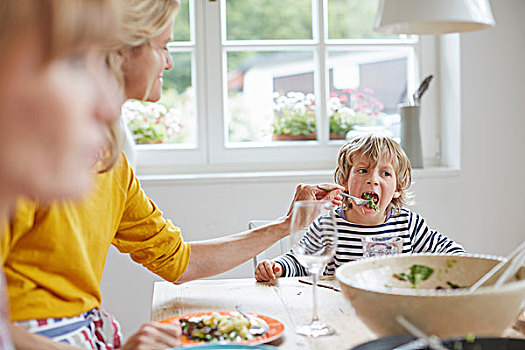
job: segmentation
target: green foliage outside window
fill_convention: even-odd
[[[226,30],[227,40],[291,40],[302,39],[309,40],[313,39],[312,14],[312,0],[225,0],[226,12]],[[147,126],[136,122],[133,126],[138,143],[159,142],[195,142],[195,133],[193,102],[189,100],[188,94],[192,87],[192,54],[185,52],[172,53],[174,68],[164,74],[163,97],[160,103],[165,105],[167,113],[174,107],[183,105],[186,110],[178,121],[183,126],[175,132],[174,126],[169,132],[158,125],[155,118],[148,119],[154,124]],[[377,8],[378,0],[327,0],[328,20],[328,35],[330,39],[357,39],[382,37],[371,30]],[[275,121],[272,126],[274,134],[278,132],[307,135],[315,132],[315,100],[311,106],[304,105],[307,111],[301,114],[297,109],[283,110],[279,113],[275,113]],[[330,133],[345,134],[353,124],[365,124],[365,119],[370,121],[370,115],[356,114],[350,115],[343,109],[330,111]],[[190,0],[181,0],[181,6],[175,20],[173,35],[174,42],[190,41]],[[242,71],[242,66],[252,57],[274,54],[269,52],[243,51],[243,52],[228,52],[228,72]],[[230,134],[238,135],[239,140],[254,140],[257,131],[245,120],[232,118],[229,125]]]

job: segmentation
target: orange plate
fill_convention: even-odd
[[[253,345],[266,343],[274,340],[280,337],[284,331],[284,324],[277,320],[273,318],[266,316],[255,314],[251,314],[263,320],[268,324],[269,328],[268,332],[264,335],[255,337],[252,339],[234,343],[238,344],[249,344]],[[202,312],[192,313],[170,317],[159,322],[164,323],[174,323],[181,318],[188,319],[194,317],[199,317],[205,315],[210,315],[214,312],[216,312],[222,315],[231,315],[231,312],[226,311],[210,311],[208,312]],[[188,339],[185,335],[180,340],[180,345],[184,345],[205,343],[207,342],[200,342]]]

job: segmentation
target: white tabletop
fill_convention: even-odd
[[[312,287],[299,282],[299,278],[283,278],[274,283],[258,283],[252,278],[240,279],[202,280],[176,285],[166,282],[156,282],[154,288],[151,320],[156,321],[176,315],[205,311],[214,311],[235,310],[235,306],[241,304],[248,312],[272,317],[282,322],[285,326],[284,336],[268,344],[284,349],[319,349],[328,350],[349,349],[357,345],[376,338],[374,334],[356,317],[349,302],[345,298],[341,292],[326,288],[318,287],[318,307],[320,319],[334,326],[338,335],[321,337],[313,339],[298,335],[293,331],[296,325],[308,322],[311,318],[312,308]],[[325,284],[336,285],[336,281],[320,281]]]

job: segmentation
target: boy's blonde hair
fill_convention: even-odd
[[[407,191],[411,184],[411,169],[410,162],[406,154],[399,144],[392,139],[388,137],[370,134],[353,139],[342,146],[339,152],[338,157],[337,166],[334,173],[334,179],[336,183],[342,186],[346,186],[356,156],[364,156],[370,159],[372,163],[371,165],[375,166],[380,158],[385,157],[390,160],[396,174],[396,190],[400,192],[399,198],[393,198],[387,210],[392,209],[394,216],[398,214],[400,209],[405,205],[410,204],[411,194]],[[344,202],[347,206],[351,206],[351,202],[345,198]]]

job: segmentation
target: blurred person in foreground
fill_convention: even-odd
[[[18,0],[0,2],[0,95],[2,99],[0,112],[0,225],[6,225],[16,198],[21,195],[41,198],[47,200],[58,198],[77,198],[87,192],[93,181],[92,168],[104,140],[107,125],[115,123],[118,116],[118,105],[114,101],[118,91],[115,84],[108,80],[107,68],[100,44],[105,41],[116,14],[110,0],[79,1]],[[9,331],[4,276],[0,270],[0,349],[12,349]],[[5,256],[5,251],[0,248],[0,256]],[[105,94],[100,93],[100,88],[105,88]],[[96,19],[97,26],[89,24]]]
[[[119,0],[18,0],[1,2],[0,7],[0,91],[4,101],[0,105],[0,222],[9,227],[14,223],[13,204],[19,195],[38,199],[43,206],[55,199],[77,199],[85,195],[92,187],[95,173],[107,171],[119,154],[113,152],[115,140],[109,133],[117,122],[123,93],[108,69],[106,51],[120,22]],[[4,281],[2,272],[0,278],[0,349],[12,349],[13,345],[18,349],[68,349],[72,347],[29,332],[17,326],[8,327],[8,308],[5,302]],[[158,343],[155,337],[161,328],[171,341],[180,334],[179,328],[147,323],[134,337],[144,339],[143,343]],[[3,228],[0,255],[5,262],[11,236],[10,230]],[[39,257],[46,248],[45,242],[54,240],[54,231],[48,231],[42,238],[42,245],[34,247],[32,254]],[[30,288],[41,281],[28,280],[21,288]],[[39,305],[29,304],[25,306],[36,312]],[[68,235],[60,238],[63,246],[67,245]],[[12,306],[11,312],[25,312],[16,306]],[[10,266],[8,274],[17,270],[17,266]],[[86,333],[76,334],[87,342]],[[133,341],[128,348],[141,348]]]
[[[179,283],[222,273],[248,260],[289,233],[290,212],[270,224],[256,229],[206,241],[185,242],[179,228],[163,217],[161,212],[143,191],[124,154],[120,154],[109,170],[96,176],[95,189],[81,202],[65,201],[43,202],[38,199],[19,199],[8,231],[7,254],[2,262],[6,271],[10,302],[13,306],[11,317],[15,324],[31,332],[49,336],[56,341],[63,341],[66,336],[58,331],[68,328],[71,334],[86,334],[86,338],[67,336],[72,345],[97,349],[127,348],[130,343],[141,345],[141,349],[160,349],[176,345],[178,334],[163,332],[157,328],[147,337],[134,335],[123,346],[118,322],[109,314],[100,308],[101,301],[100,284],[109,247],[113,244],[120,252],[129,254],[132,259],[168,281]],[[120,79],[125,97],[156,102],[161,96],[163,71],[171,69],[174,64],[166,45],[171,41],[174,19],[179,3],[175,0],[126,0],[123,4],[123,21],[121,35],[108,54],[109,63]],[[309,185],[298,185],[293,201],[300,200],[328,199],[340,205],[342,186],[332,185],[335,190],[329,193]],[[109,327],[98,326],[106,320]],[[85,328],[76,328],[69,325],[78,325]]]

